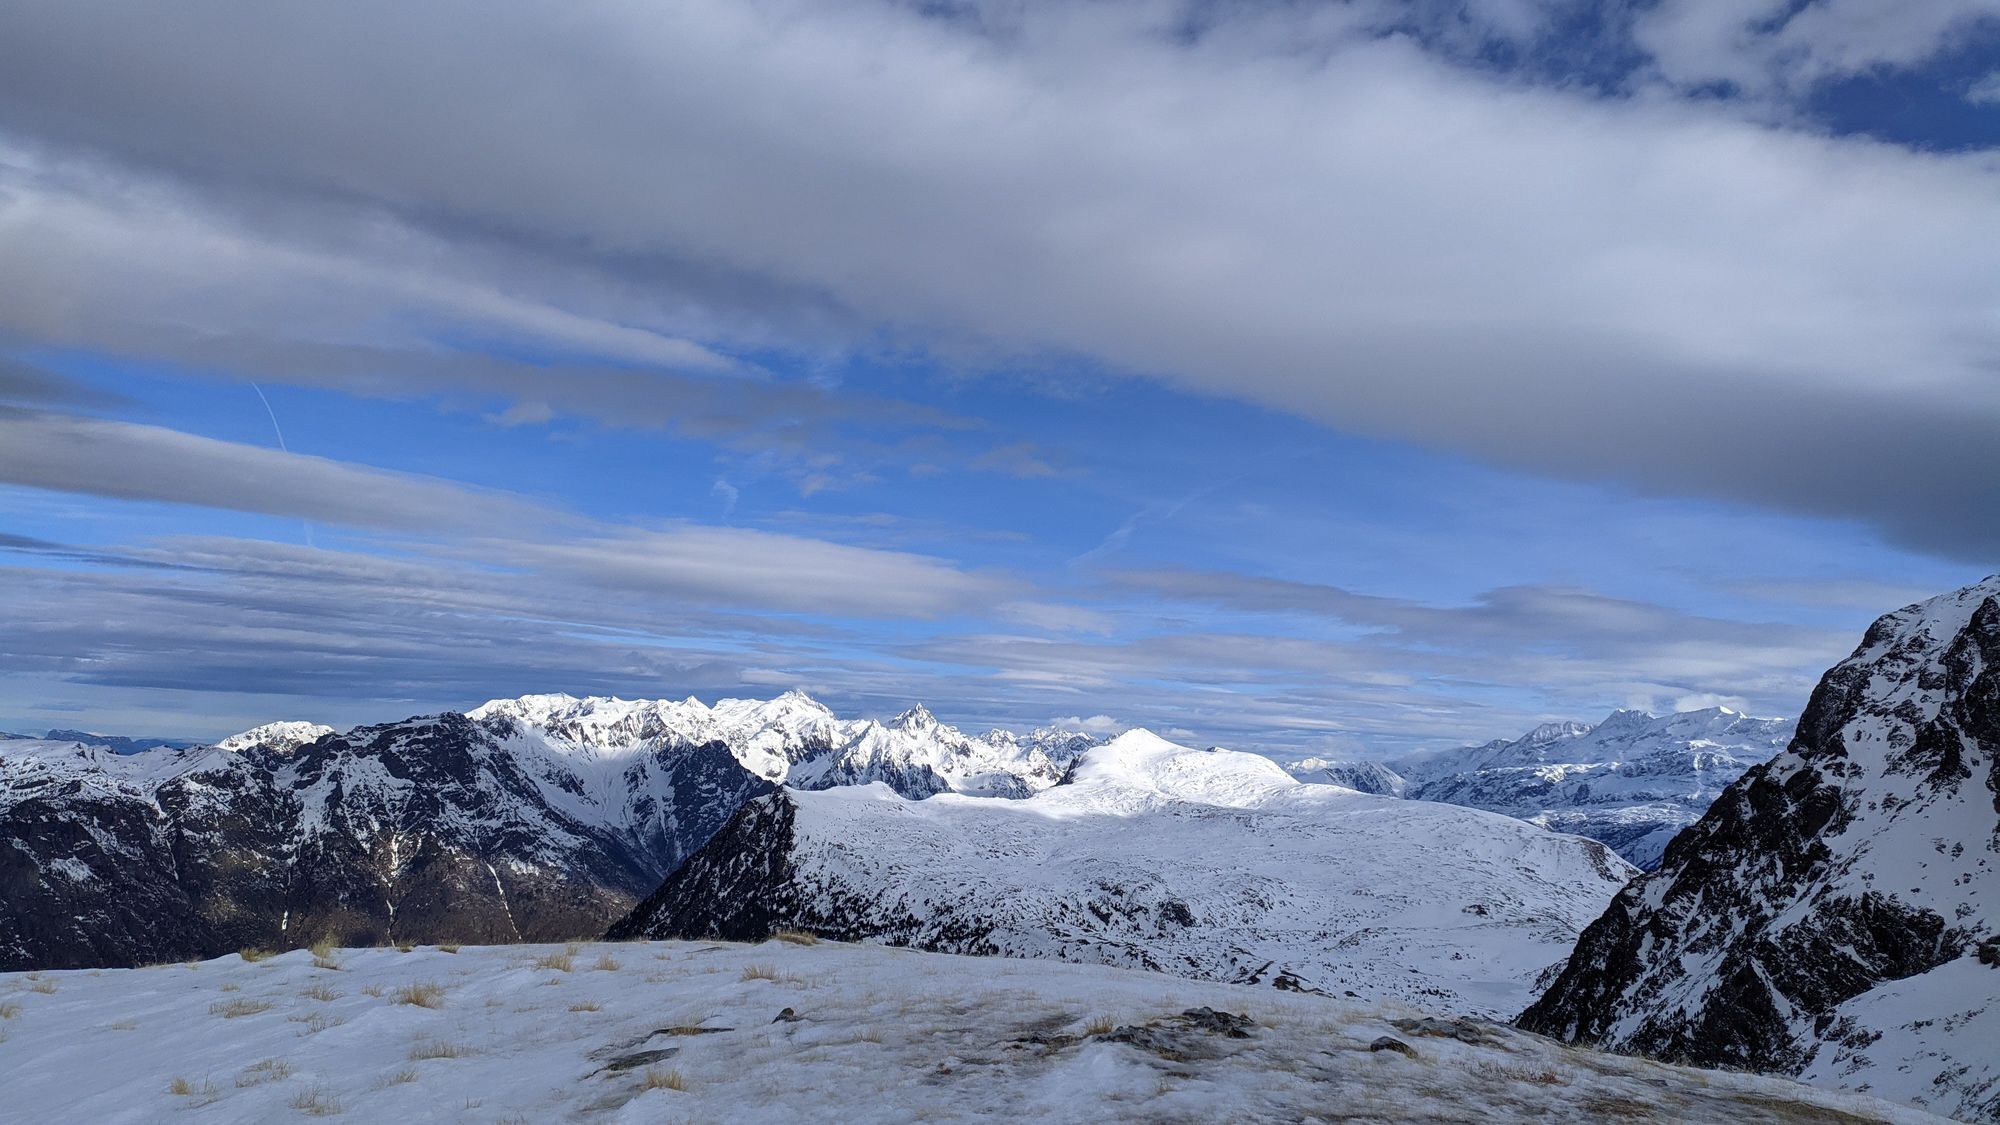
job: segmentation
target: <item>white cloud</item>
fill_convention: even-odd
[[[653,362],[704,361],[700,339],[746,331],[716,310],[786,306],[785,323],[1013,354],[1071,353],[1356,430],[1438,445],[1522,468],[1865,519],[1930,549],[1989,555],[2000,532],[1973,515],[2000,466],[2000,396],[1989,375],[1999,347],[2000,247],[1962,234],[2000,223],[2000,175],[1986,156],[1936,156],[1741,120],[1730,108],[1650,94],[1610,101],[1457,71],[1403,38],[1375,39],[1363,15],[1225,14],[1190,41],[1156,5],[1020,6],[953,21],[888,4],[513,5],[501,14],[363,4],[160,15],[148,6],[47,5],[19,14],[0,66],[12,127],[68,152],[88,147],[199,185],[207,208],[265,213],[255,244],[189,242],[171,268],[141,263],[141,294],[91,293],[111,306],[189,291],[241,310],[274,244],[302,257],[278,292],[285,316],[312,316],[300,293],[365,283],[418,305]],[[1839,0],[1799,12],[1776,37],[1818,74],[1917,57],[1978,12],[1964,3],[1927,2],[1908,18]],[[1732,69],[1743,10],[1677,3],[1657,16],[1688,21],[1687,48],[1658,47],[1687,77]],[[312,208],[345,199],[420,249],[359,247],[391,266],[321,265],[342,226]],[[564,265],[518,280],[505,259],[464,249],[468,230],[514,248],[562,247]],[[82,291],[27,275],[9,303],[45,311]],[[47,223],[14,222],[1,242],[12,261],[37,260]],[[281,209],[244,183],[298,185]],[[155,76],[158,59],[198,56],[204,67]],[[817,470],[800,476],[806,491],[838,483]],[[443,98],[436,59],[455,59]]]
[[[1666,0],[1642,14],[1633,26],[1636,42],[1650,53],[1660,74],[1671,82],[1689,86],[1726,81],[1755,96],[1804,94],[1817,82],[1867,73],[1871,70],[1912,67],[1963,41],[1964,34],[1979,22],[2000,20],[2000,5],[1991,0],[1819,0],[1801,5],[1782,0]]]
[[[440,479],[213,439],[161,427],[83,417],[0,409],[0,481],[44,489],[134,500],[167,502],[309,519],[313,521],[416,532],[432,532],[499,527],[522,531],[542,528],[565,519],[558,512],[522,498]]]
[[[543,571],[578,579],[603,588],[672,596],[718,607],[763,608],[810,614],[931,617],[984,608],[1016,587],[1016,582],[994,575],[965,571],[946,558],[869,548],[742,528],[686,526],[677,528],[510,542],[499,548],[500,556]]]
[[[1087,717],[1073,716],[1050,718],[1045,725],[1053,729],[1083,733],[1108,738],[1130,729],[1128,725],[1107,715],[1098,714]]]

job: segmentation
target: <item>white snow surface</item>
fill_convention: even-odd
[[[260,725],[218,741],[214,746],[225,751],[238,752],[258,746],[268,746],[286,752],[336,732],[333,727],[302,721],[278,721]]]
[[[1838,1006],[1831,1030],[1799,1076],[1801,1080],[1820,1086],[1849,1088],[1897,1101],[1954,1113],[1967,1106],[2000,1104],[2000,1051],[1989,1049],[2000,1042],[2000,968],[1984,965],[1971,955],[1945,963],[1923,974],[1882,984]]]
[[[883,919],[913,917],[940,933],[959,925],[983,929],[1000,954],[1135,966],[1209,979],[1294,983],[1328,992],[1410,1000],[1457,1013],[1509,1017],[1530,1002],[1537,978],[1566,957],[1582,927],[1599,915],[1635,870],[1594,841],[1546,832],[1514,819],[1450,805],[1410,802],[1297,781],[1266,757],[1224,750],[1192,750],[1138,729],[1084,754],[1068,783],[1016,801],[947,794],[912,802],[879,785],[790,794],[797,807],[793,881],[821,896],[834,916],[850,898],[867,899]]]
[[[235,955],[197,964],[0,976],[0,1121],[121,1125],[173,1121],[242,1125],[337,1114],[342,1121],[489,1123],[500,1121],[898,1122],[918,1119],[1096,1121],[1300,1121],[1593,1122],[1646,1115],[1671,1121],[1924,1123],[1942,1119],[1876,1099],[1745,1074],[1699,1071],[1571,1048],[1500,1025],[1477,1028],[1478,1044],[1413,1033],[1391,1021],[1421,1017],[1415,1009],[1206,983],[1103,967],[946,956],[867,946],[663,942],[550,946],[337,950],[324,969],[303,949],[250,963]],[[1101,1033],[1103,1026],[1176,1028],[1179,1013],[1204,1006],[1255,1020],[1244,1039],[1186,1033],[1177,1059]],[[398,1001],[403,988],[436,985],[432,1008]],[[1383,1035],[1408,1043],[1416,1057],[1368,1048]],[[613,1063],[650,1050],[663,1056],[612,1070]]]

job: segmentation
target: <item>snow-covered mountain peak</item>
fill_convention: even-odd
[[[937,728],[941,725],[933,713],[923,703],[918,703],[887,721],[884,725],[892,729],[916,732],[930,731]]]
[[[566,693],[541,693],[524,695],[516,698],[491,700],[466,712],[469,719],[482,720],[499,714],[533,723],[540,724],[557,715],[575,711],[585,701]]]
[[[1143,728],[1136,728],[1083,753],[1069,772],[1069,784],[1047,794],[1047,799],[1089,803],[1098,807],[1135,811],[1170,801],[1230,807],[1248,807],[1266,802],[1276,791],[1301,785],[1268,757],[1217,748],[1199,750],[1174,743]]]
[[[232,752],[241,752],[261,746],[282,752],[288,752],[335,732],[333,727],[301,721],[278,721],[260,725],[218,741],[215,745],[217,749]]]
[[[1853,654],[1822,677],[1785,751],[1747,772],[1668,848],[1658,871],[1630,884],[1585,935],[1567,969],[1522,1021],[1533,1030],[1661,1055],[1866,1081],[1931,1106],[1982,1119],[2000,1119],[2000,1066],[1976,1020],[1997,993],[1977,950],[2000,928],[2000,870],[1991,862],[2000,837],[2000,576],[1878,618]]]
[[[1559,721],[1540,724],[1517,741],[1522,744],[1538,746],[1550,745],[1582,736],[1591,732],[1593,725],[1571,721]],[[1623,714],[1645,714],[1641,712],[1613,712],[1613,720]]]

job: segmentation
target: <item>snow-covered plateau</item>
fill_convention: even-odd
[[[1499,1024],[1433,1018],[1414,1008],[1187,980],[1108,967],[929,954],[876,946],[772,941],[761,945],[667,942],[321,951],[122,969],[0,975],[0,1121],[113,1124],[179,1121],[257,1124],[329,1116],[351,1121],[502,1122],[897,1122],[911,1120],[1505,1122],[1667,1121],[1913,1123],[1942,1120],[1872,1098],[1740,1073],[1696,1070],[1574,1048]]]
[[[1411,1001],[1459,1014],[1507,1018],[1533,1000],[1539,981],[1566,957],[1577,936],[1636,871],[1596,841],[1547,832],[1511,818],[1450,805],[1404,801],[1297,781],[1264,756],[1215,749],[1197,750],[1134,730],[1082,754],[1062,784],[1016,800],[945,794],[914,802],[882,785],[780,793],[754,800],[611,933],[660,937],[759,937],[781,927],[951,952],[1046,958],[1154,969],[1197,978]]]

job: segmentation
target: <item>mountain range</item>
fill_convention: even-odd
[[[1706,1065],[1775,1071],[1975,1119],[2000,1121],[2000,578],[2000,576],[1884,616],[1820,682],[1796,725],[1716,708],[1661,717],[1621,710],[1597,725],[1551,724],[1514,739],[1393,762],[1274,762],[1131,731],[1107,743],[1059,730],[967,736],[918,706],[887,722],[840,719],[804,694],[716,702],[530,696],[342,732],[302,723],[273,723],[211,745],[121,753],[75,740],[0,739],[0,969],[129,965],[312,943],[516,942],[592,936],[760,938],[780,929],[941,951],[1058,959],[1491,1016],[1518,1011],[1521,1027],[1574,1043]],[[1616,857],[1608,843],[1653,864],[1646,874]]]
[[[643,701],[539,695],[342,732],[302,723],[269,724],[205,747],[120,753],[81,742],[19,739],[0,742],[0,891],[0,968],[115,965],[207,955],[247,946],[282,946],[325,937],[352,943],[411,940],[507,941],[597,934],[645,895],[748,801],[783,784],[807,788],[880,781],[916,798],[949,791],[1023,796],[1056,783],[1090,738],[1054,731],[967,737],[919,707],[887,723],[843,720],[796,691],[768,701]]]
[[[1416,800],[1451,803],[1506,814],[1552,830],[1598,839],[1644,870],[1657,865],[1669,839],[1697,819],[1732,781],[1785,748],[1795,728],[1791,720],[1756,718],[1716,707],[1660,716],[1637,710],[1618,710],[1596,725],[1568,722],[1543,724],[1521,737],[1397,760],[1346,762],[1306,759],[1287,766],[1296,777]]]

